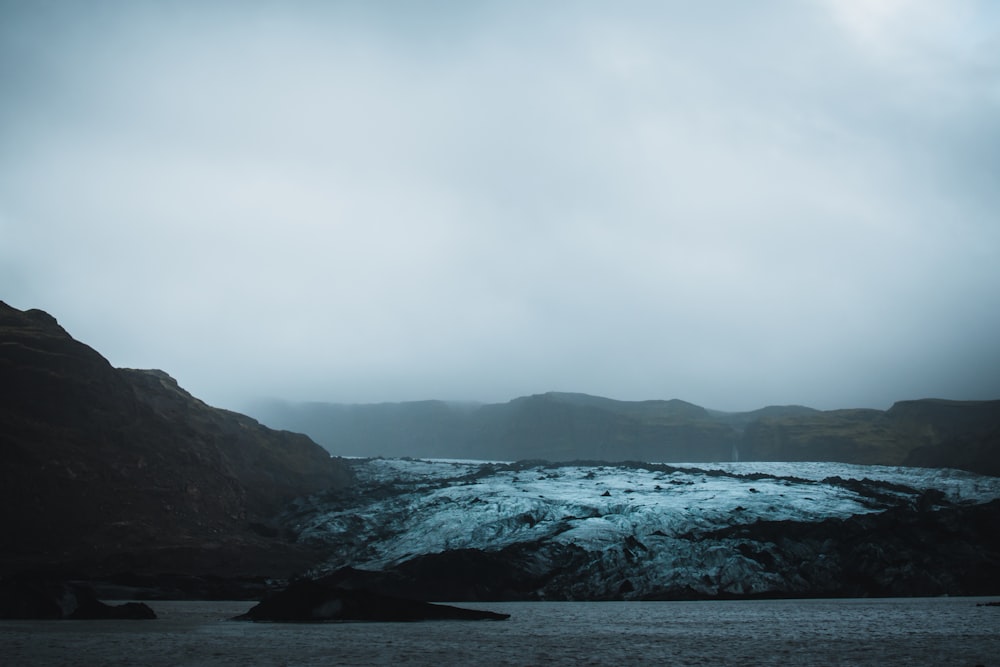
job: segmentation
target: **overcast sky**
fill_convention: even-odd
[[[888,407],[894,400],[932,396],[961,399],[1000,398],[1000,3],[945,0],[354,2],[61,2],[0,0],[0,298],[16,308],[42,308],[117,366],[164,369],[208,403],[236,408],[259,396],[352,403],[440,398],[498,402],[555,389],[626,399],[680,398],[715,409],[738,410],[790,402],[819,407]]]

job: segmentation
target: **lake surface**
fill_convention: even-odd
[[[224,620],[251,608],[250,602],[151,602],[160,619],[153,621],[0,621],[0,665],[105,665],[451,665],[611,665],[634,664],[681,665],[907,665],[1000,666],[1000,607],[976,606],[998,598],[935,598],[931,599],[792,600],[760,601],[465,603],[461,606],[511,613],[510,621],[388,623],[256,624]]]

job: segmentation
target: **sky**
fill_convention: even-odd
[[[898,399],[1000,399],[1000,2],[964,0],[434,1],[411,2],[0,0],[0,299],[19,309],[41,308],[118,367],[161,368],[209,404],[237,409],[256,399],[368,402],[438,399],[498,402],[555,389],[629,400],[678,398],[720,410],[748,410],[771,404],[887,408]]]

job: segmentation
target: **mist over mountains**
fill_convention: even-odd
[[[678,400],[626,402],[579,394],[549,393],[491,405],[427,402],[373,405],[273,404],[272,429],[245,415],[211,407],[187,392],[165,371],[115,368],[97,351],[71,337],[51,315],[39,310],[20,311],[0,302],[0,516],[6,531],[0,554],[0,578],[30,569],[95,578],[162,596],[193,593],[264,591],[270,580],[308,573],[329,577],[336,585],[426,599],[653,599],[777,596],[992,594],[1000,589],[997,478],[947,468],[997,471],[997,402],[905,401],[887,410],[821,411],[799,406],[773,407],[746,413],[721,413]],[[306,435],[289,431],[309,431],[336,454],[377,454],[411,458],[337,458]],[[415,457],[486,459],[495,461],[425,461]],[[927,467],[878,468],[878,463]]]
[[[428,457],[510,461],[523,459],[685,462],[754,461],[830,461],[856,464],[949,467],[1000,476],[1000,402],[929,399],[896,402],[889,410],[857,409],[822,411],[802,406],[768,406],[755,411],[730,413],[707,409],[681,400],[621,401],[583,394],[552,392],[518,398],[506,403],[485,404],[432,401],[368,404],[292,403],[273,400],[256,402],[247,411],[272,427],[305,432],[334,454],[347,456]]]

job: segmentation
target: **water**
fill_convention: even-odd
[[[7,665],[77,666],[82,665],[276,665],[609,665],[632,664],[681,665],[907,665],[1000,666],[1000,607],[978,607],[990,598],[936,598],[786,601],[485,603],[461,605],[511,613],[511,620],[499,622],[341,623],[306,625],[236,623],[223,620],[253,606],[246,602],[153,602],[160,619],[155,621],[0,621],[0,663]]]

